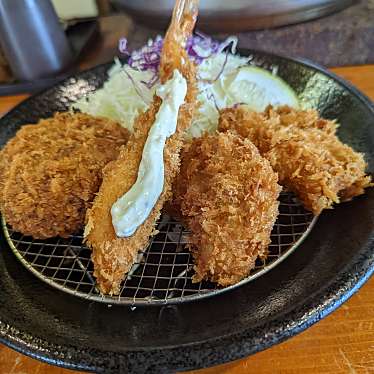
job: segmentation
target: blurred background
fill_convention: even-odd
[[[164,32],[175,0],[0,0],[0,95],[24,92],[33,92],[54,83],[73,71],[85,69],[110,60],[117,54],[118,38],[127,36],[131,50],[140,46],[150,38]],[[198,28],[220,40],[232,34],[239,36],[239,47],[263,50],[283,55],[305,58],[329,67],[336,66],[374,63],[374,0],[233,0],[229,1],[201,0]]]

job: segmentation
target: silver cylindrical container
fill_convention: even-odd
[[[71,63],[73,56],[72,51],[62,27],[60,24],[54,8],[50,0],[0,0],[0,41],[3,51],[16,78],[20,80],[34,80],[39,78],[50,77],[55,75],[67,69]]]

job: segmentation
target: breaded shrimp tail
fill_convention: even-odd
[[[194,281],[211,280],[223,286],[227,286],[236,283],[247,276],[255,264],[256,259],[266,257],[272,229],[278,215],[278,198],[280,191],[277,174],[272,170],[269,162],[260,155],[257,149],[248,139],[244,139],[235,133],[228,132],[214,135],[206,135],[193,141],[182,153],[182,163],[181,172],[176,181],[172,206],[181,213],[182,219],[191,231],[192,252],[195,262],[195,270]]]
[[[349,200],[358,195],[363,194],[365,188],[371,186],[371,177],[365,174],[366,164],[362,155],[340,141],[336,135],[337,126],[335,122],[319,118],[318,113],[314,110],[295,110],[288,107],[282,107],[275,109],[270,107],[263,113],[257,113],[250,111],[244,107],[224,109],[220,115],[219,131],[235,131],[243,137],[250,139],[258,148],[260,152],[270,163],[274,170],[279,174],[279,183],[295,193],[307,209],[318,215],[324,209],[331,208],[333,204]]]
[[[162,83],[166,82],[177,68],[187,81],[187,92],[184,104],[180,108],[178,115],[177,128],[175,134],[168,138],[164,150],[164,183],[163,190],[156,204],[147,219],[140,225],[132,236],[123,238],[117,237],[112,224],[111,209],[112,205],[133,186],[136,180],[144,146],[150,129],[155,121],[155,117],[161,105],[161,99],[156,96],[149,109],[137,118],[134,128],[134,133],[126,146],[121,149],[119,157],[105,168],[103,182],[92,208],[87,212],[85,236],[86,242],[93,249],[92,258],[94,265],[94,272],[100,291],[105,294],[118,294],[121,282],[135,261],[138,251],[145,249],[150,236],[154,234],[154,228],[165,201],[171,198],[171,187],[175,178],[179,171],[180,160],[179,156],[184,132],[190,125],[197,106],[196,96],[197,94],[195,72],[195,66],[189,59],[184,47],[188,37],[190,36],[197,17],[197,0],[177,0],[170,26],[165,37],[160,66],[160,78]]]

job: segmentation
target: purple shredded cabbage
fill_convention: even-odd
[[[124,54],[128,54],[128,50],[127,46],[128,42],[126,38],[121,38],[119,41],[119,46],[118,46],[120,53]]]
[[[126,73],[125,74],[129,79],[134,87],[135,90],[138,95],[143,101],[147,106],[149,104],[142,94],[141,90],[138,87],[133,78],[126,69],[124,65],[122,68],[122,72]]]
[[[232,107],[235,109],[242,105],[246,105],[246,103],[244,102],[237,102],[239,103],[235,103]]]
[[[209,93],[211,94],[207,95],[207,99],[213,101],[213,103],[218,113],[220,110],[220,108],[219,108],[215,97],[213,93]]]
[[[157,36],[154,40],[149,40],[147,44],[138,50],[130,52],[128,48],[128,43],[126,38],[121,38],[119,41],[119,49],[120,53],[130,56],[127,62],[131,68],[142,71],[149,70],[153,72],[154,74],[149,82],[141,82],[150,88],[158,81],[158,71],[160,62],[163,43],[163,39],[161,36]],[[196,32],[193,36],[189,38],[186,44],[186,50],[191,59],[197,64],[201,64],[206,59],[225,50],[232,43],[232,53],[235,49],[236,45],[236,39],[232,38],[229,38],[223,42],[219,42],[200,32]],[[223,72],[225,66],[227,61],[227,57],[219,75]],[[217,75],[216,81],[219,77]]]

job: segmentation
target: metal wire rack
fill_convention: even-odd
[[[159,233],[153,237],[145,251],[139,254],[138,258],[123,283],[119,296],[103,296],[98,292],[93,275],[93,265],[90,258],[90,250],[82,244],[82,235],[73,235],[66,239],[54,238],[47,240],[35,240],[12,230],[3,219],[3,228],[5,236],[11,248],[19,260],[33,273],[40,279],[61,290],[83,298],[111,304],[128,304],[133,306],[154,303],[173,303],[199,299],[223,292],[255,279],[277,265],[295,250],[311,229],[317,218],[303,208],[294,196],[289,193],[282,193],[280,197],[280,213],[271,235],[272,242],[269,247],[269,254],[266,260],[257,260],[256,265],[247,278],[233,286],[222,288],[213,283],[207,282],[192,283],[193,267],[193,259],[187,247],[189,237],[189,233],[181,224],[164,214],[158,225]]]

